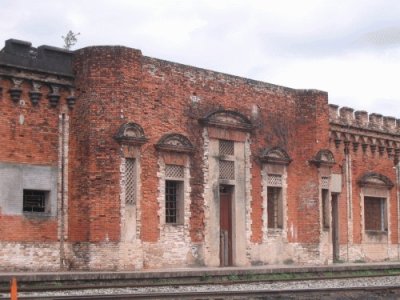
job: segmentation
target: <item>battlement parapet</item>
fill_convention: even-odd
[[[343,107],[339,108],[339,105],[329,104],[329,119],[330,123],[336,124],[342,126],[353,127],[361,129],[384,132],[386,133],[400,135],[400,119],[397,119],[391,116],[384,116],[380,114],[372,113],[368,114],[368,112],[360,110],[361,111],[356,111],[349,107]]]

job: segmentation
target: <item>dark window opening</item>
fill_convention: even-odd
[[[330,227],[330,216],[329,205],[330,201],[329,196],[329,190],[327,189],[322,189],[322,216],[323,228],[325,229],[329,229]]]
[[[268,204],[267,202],[268,220],[268,228],[276,229],[281,228],[283,228],[283,222],[282,199],[282,188],[278,187],[268,187],[267,190],[267,196]]]
[[[23,212],[39,212],[43,213],[46,212],[46,200],[48,192],[47,191],[33,190],[23,190]]]
[[[386,200],[385,198],[369,197],[364,197],[364,215],[365,231],[387,231],[387,217]]]
[[[177,181],[167,180],[165,184],[165,214],[166,220],[165,218],[166,223],[172,224],[176,224],[181,223],[182,203],[182,181]]]

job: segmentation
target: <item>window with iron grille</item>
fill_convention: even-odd
[[[169,224],[179,224],[183,223],[183,218],[182,220],[183,214],[183,182],[181,181],[166,180],[165,187],[165,222]]]
[[[23,190],[23,212],[36,212],[45,213],[46,211],[46,200],[48,193],[48,191],[35,190]]]
[[[219,154],[222,155],[234,155],[234,143],[233,141],[223,140],[219,140]]]
[[[125,168],[126,190],[126,203],[129,204],[136,204],[137,182],[136,160],[131,158],[126,158],[125,163]]]
[[[387,217],[386,198],[370,197],[364,197],[364,215],[365,231],[387,231]]]
[[[220,160],[219,163],[219,179],[235,180],[235,172],[234,165],[234,161]]]
[[[268,228],[274,229],[283,228],[283,218],[282,195],[282,188],[280,187],[268,186],[267,189],[267,201],[268,223]]]
[[[322,212],[322,216],[323,228],[326,229],[330,228],[330,215],[329,206],[330,202],[329,195],[329,190],[327,189],[322,189]]]
[[[282,187],[282,176],[280,175],[272,174],[268,174],[267,177],[267,186],[271,186]]]
[[[328,189],[329,191],[329,177],[322,177],[321,180],[321,188],[324,189]]]
[[[184,177],[184,167],[179,165],[166,165],[165,168],[165,177],[168,178],[176,178],[183,179]]]

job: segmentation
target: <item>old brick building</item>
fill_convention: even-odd
[[[400,149],[400,120],[328,104],[328,93],[314,90],[297,90],[142,56],[139,50],[118,46],[85,48],[72,52],[48,46],[33,48],[30,43],[9,39],[0,53],[0,265],[4,269],[56,270],[61,268],[134,270],[148,268],[308,263],[323,264],[338,261],[373,261],[398,260],[400,253],[399,243],[398,168]]]

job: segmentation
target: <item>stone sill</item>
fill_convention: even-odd
[[[268,228],[267,235],[269,237],[277,237],[282,236],[283,233],[283,229],[279,228],[274,229],[270,228],[269,230]]]
[[[54,216],[52,216],[50,213],[43,212],[45,213],[39,212],[23,212],[23,216],[30,219],[41,219],[45,220],[49,219]]]

